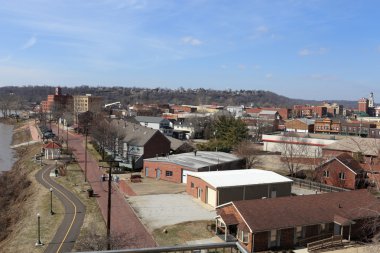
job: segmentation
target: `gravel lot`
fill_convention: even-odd
[[[179,194],[166,194],[150,195],[129,197],[128,200],[138,216],[151,232],[155,229],[188,221],[203,220],[212,220],[215,218],[216,214],[215,210],[190,196],[185,193]]]

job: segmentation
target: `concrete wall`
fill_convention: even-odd
[[[312,138],[294,137],[290,137],[282,135],[263,135],[262,139],[263,143],[263,150],[271,152],[279,152],[283,155],[291,149],[293,150],[292,152],[298,157],[316,157],[318,158],[322,156],[322,147],[336,142],[336,140],[320,139]]]
[[[230,187],[222,188],[218,189],[217,196],[218,205],[220,205],[232,201],[242,200],[259,199],[264,198],[262,197],[270,198],[272,190],[276,191],[276,197],[289,196],[291,195],[291,183],[279,183],[277,184],[266,184],[256,185],[244,186]]]

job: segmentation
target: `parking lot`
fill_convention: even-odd
[[[217,213],[209,206],[184,193],[180,193],[178,194],[162,194],[138,196],[129,197],[128,201],[136,212],[138,216],[151,232],[155,229],[188,221],[207,220],[213,220]]]

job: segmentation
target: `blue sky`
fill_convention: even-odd
[[[0,0],[0,85],[60,85],[64,86],[85,85],[106,85],[179,88],[252,89],[264,89],[294,98],[317,99],[356,99],[368,95],[371,90],[380,101],[380,62],[379,1],[315,0],[235,0],[78,0]]]

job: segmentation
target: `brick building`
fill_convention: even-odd
[[[290,118],[292,114],[292,109],[286,108],[269,107],[265,107],[261,108],[262,107],[258,107],[256,108],[245,108],[245,113],[249,115],[254,116],[264,110],[269,111],[277,111],[281,118],[281,119],[285,120]]]
[[[192,172],[188,174],[186,192],[196,198],[214,207],[231,201],[254,199],[279,197],[291,195],[291,188],[292,180],[280,175],[275,172],[255,169],[245,169],[243,170],[215,171],[207,172]]]
[[[366,174],[359,163],[353,157],[346,153],[343,153],[327,161],[319,166],[315,169],[317,180],[325,184],[343,188],[351,189],[353,190],[363,188],[366,186]]]
[[[141,125],[121,120],[112,120],[111,123],[116,128],[125,133],[124,139],[120,141],[121,146],[117,155],[122,159],[121,166],[132,168],[132,161],[136,162],[135,163],[135,169],[142,169],[144,159],[151,158],[159,155],[160,156],[170,153],[170,149],[171,143],[159,130],[156,130],[142,126]]]
[[[293,117],[300,117],[315,118],[319,118],[326,117],[327,115],[327,109],[325,106],[321,106],[303,105],[294,105],[293,110]]]
[[[316,119],[314,125],[314,132],[316,133],[320,133],[339,134],[341,131],[341,121],[339,120],[327,118],[322,118],[324,119]]]
[[[322,152],[324,157],[332,157],[337,156],[343,153],[347,153],[352,157],[356,158],[358,161],[374,165],[380,165],[380,159],[379,157],[380,153],[380,139],[370,138],[363,138],[355,136],[350,136],[352,137],[347,137],[336,141],[326,146],[322,147]]]
[[[55,94],[49,95],[47,96],[47,100],[41,101],[40,108],[41,112],[51,112],[54,110],[58,110],[66,108],[71,108],[73,104],[73,97],[70,95],[66,95],[68,94],[63,95],[61,87],[56,87],[55,90]]]
[[[362,98],[358,100],[358,111],[361,112],[368,113],[368,110],[369,102],[367,98]]]
[[[229,236],[234,237],[247,248],[249,252],[253,252],[266,251],[272,249],[281,250],[292,249],[296,246],[306,246],[307,243],[320,240],[326,238],[331,238],[332,235],[340,236],[344,239],[351,240],[355,240],[367,235],[370,236],[370,232],[365,233],[362,227],[365,222],[372,219],[377,219],[380,211],[380,201],[366,190],[358,190],[343,192],[296,196],[231,202],[217,207],[216,227],[217,233],[224,234],[226,241]]]
[[[155,178],[178,183],[187,183],[187,176],[189,172],[217,171],[218,170],[231,170],[243,168],[244,164],[244,160],[234,155],[222,152],[217,152],[199,151],[197,152],[192,152],[173,155],[169,155],[165,157],[157,157],[148,159],[144,159],[144,167],[143,172],[146,177]]]
[[[296,119],[285,121],[285,130],[289,132],[312,133],[313,131],[314,133],[314,128],[315,120],[311,119],[303,118],[300,119]]]

